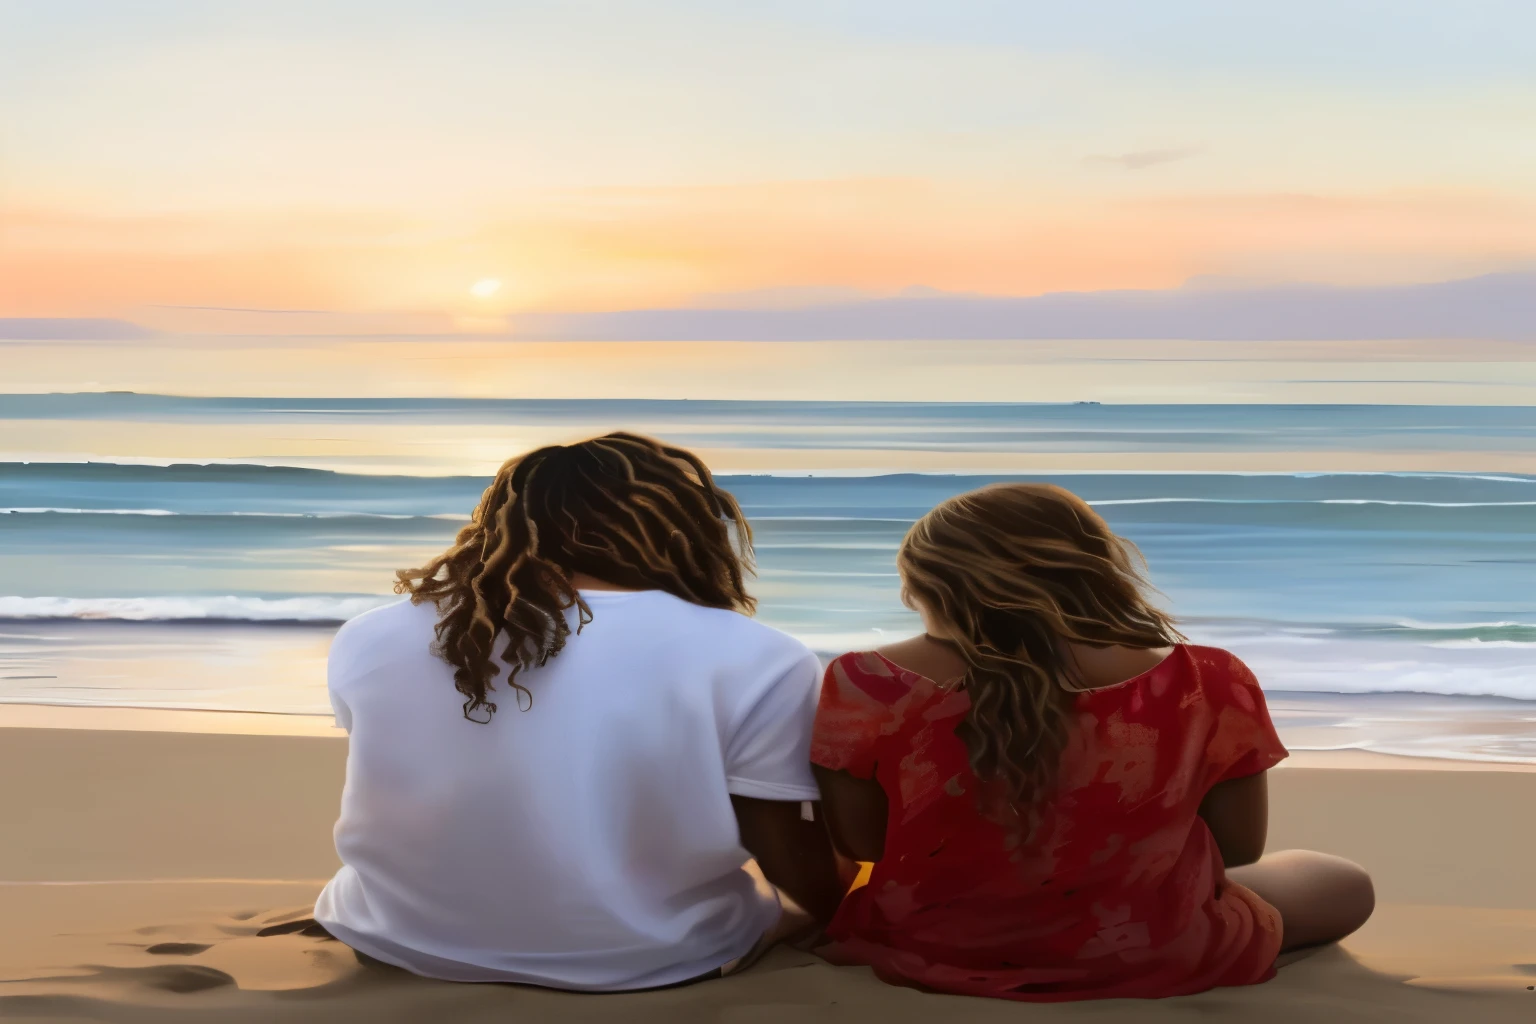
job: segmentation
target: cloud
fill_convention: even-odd
[[[1536,341],[1536,273],[1505,273],[1440,283],[1387,287],[1342,288],[1312,285],[1259,288],[1062,292],[1025,298],[922,293],[893,298],[798,309],[658,309],[596,314],[545,314],[517,318],[513,331],[523,338],[547,340],[757,340],[1162,339],[1252,341],[1405,339],[1478,339]]]
[[[155,332],[128,321],[102,318],[0,318],[0,339],[7,340],[42,341],[65,340],[143,340],[153,337]]]
[[[885,297],[881,293],[866,289],[832,286],[786,286],[731,292],[706,293],[695,298],[690,304],[692,308],[707,309],[793,309],[867,300]]]
[[[356,311],[313,308],[286,308],[157,304],[135,309],[135,319],[149,328],[170,334],[212,335],[293,336],[352,336],[447,335],[471,328],[458,324],[451,312],[439,310],[392,310]]]
[[[191,305],[151,303],[150,308],[217,312],[295,315],[325,315],[338,313],[334,310],[265,308],[224,306]]]
[[[1117,155],[1093,155],[1085,158],[1085,163],[1092,165],[1108,165],[1128,171],[1142,170],[1153,166],[1185,160],[1200,153],[1200,147],[1183,147],[1132,151]]]

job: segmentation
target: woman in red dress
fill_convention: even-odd
[[[1049,485],[1005,484],[962,495],[937,507],[912,528],[898,556],[906,600],[924,617],[926,634],[883,649],[842,655],[827,669],[812,751],[829,827],[842,854],[874,865],[868,883],[848,894],[827,932],[822,954],[835,963],[871,965],[886,981],[938,991],[1032,1001],[1179,995],[1267,980],[1281,951],[1334,941],[1359,928],[1374,908],[1370,877],[1350,861],[1301,850],[1263,856],[1267,818],[1265,771],[1286,757],[1252,673],[1228,651],[1185,644],[1168,617],[1147,602],[1134,551],[1078,497]]]

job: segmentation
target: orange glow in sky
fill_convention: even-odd
[[[1195,277],[1364,284],[1431,281],[1536,265],[1536,154],[1528,140],[1536,87],[1509,30],[1472,41],[1456,21],[1379,39],[1370,23],[1318,4],[1319,34],[1295,36],[1279,5],[1249,5],[1251,20],[1216,18],[1201,4],[1127,5],[1124,26],[1070,13],[1030,16],[1003,5],[879,5],[779,5],[611,4],[600,24],[572,7],[532,12],[468,0],[447,4],[352,4],[169,4],[142,11],[107,6],[83,22],[52,4],[14,13],[0,43],[0,132],[6,139],[0,256],[0,317],[110,316],[177,327],[206,307],[368,315],[402,330],[491,331],[520,313],[708,304],[763,289],[851,289],[878,296],[913,286],[996,294],[1177,286]]]

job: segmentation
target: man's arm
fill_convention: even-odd
[[[751,853],[766,879],[780,889],[823,925],[831,919],[846,891],[826,828],[819,820],[804,820],[801,802],[769,800],[732,795],[731,800],[738,823],[742,845]]]

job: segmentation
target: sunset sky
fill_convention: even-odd
[[[527,312],[794,302],[911,287],[1027,296],[1047,291],[1177,287],[1192,278],[1368,284],[1433,281],[1536,266],[1536,11],[1528,1],[1286,0],[1043,3],[778,0],[772,3],[290,0],[116,3],[54,0],[0,6],[0,317],[114,317],[173,327],[201,307],[334,311],[438,330],[481,331]]]

